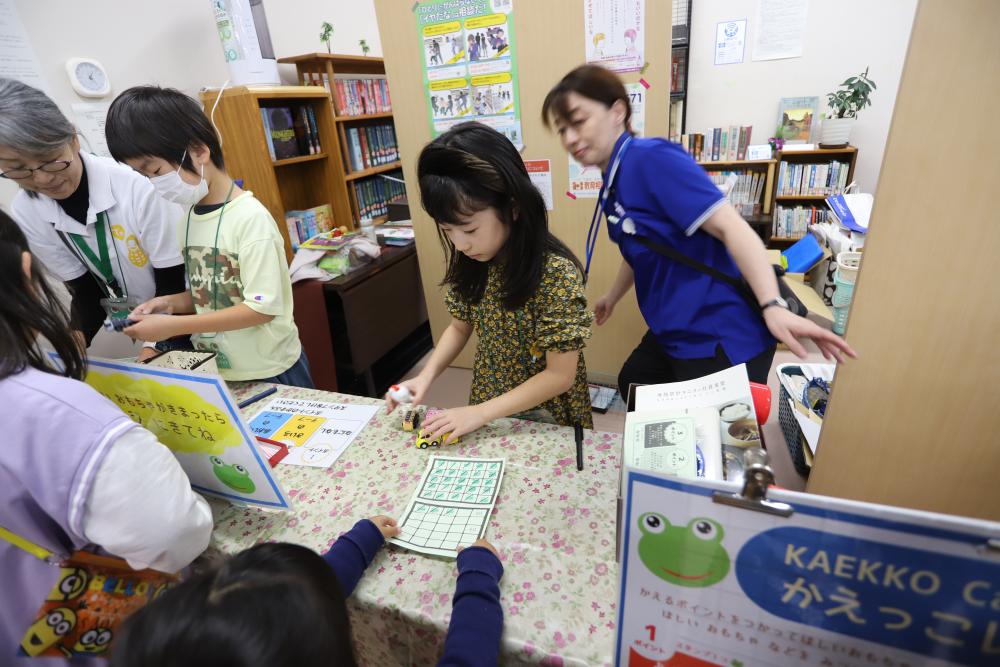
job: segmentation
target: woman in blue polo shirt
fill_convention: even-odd
[[[659,138],[634,138],[629,125],[631,112],[627,93],[618,76],[599,66],[583,65],[570,72],[546,95],[542,111],[543,122],[556,130],[565,149],[581,164],[601,166],[604,181],[594,218],[599,226],[601,212],[607,217],[609,236],[619,247],[624,259],[610,291],[595,303],[596,324],[601,325],[611,316],[616,304],[634,284],[638,303],[649,329],[620,372],[619,387],[626,396],[629,385],[684,381],[746,362],[751,381],[766,383],[778,340],[802,358],[807,353],[798,338],[811,338],[828,359],[856,355],[842,338],[789,311],[779,294],[778,283],[762,242],[693,159],[680,146]],[[669,258],[647,244],[666,246],[689,258],[732,277],[744,276],[760,307],[755,309],[735,287]],[[587,270],[599,230],[592,229],[588,239]]]

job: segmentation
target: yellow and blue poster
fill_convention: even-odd
[[[423,83],[433,138],[461,122],[478,121],[504,134],[520,149],[523,145],[520,112],[516,51],[511,0],[424,0],[415,7],[423,60]]]
[[[144,364],[89,358],[85,381],[135,421],[149,430],[172,452],[190,479],[193,490],[239,503],[288,510],[290,505],[266,458],[262,455],[250,430],[222,378],[214,374],[151,367]]]
[[[688,480],[629,470],[624,494],[622,556],[616,661],[621,666],[830,667],[905,667],[957,665],[1000,665],[1000,552],[988,545],[1000,538],[1000,524],[804,494],[771,490],[770,499],[791,504],[794,514],[784,517],[713,502],[713,491],[737,492],[735,484]]]

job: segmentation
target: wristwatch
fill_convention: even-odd
[[[775,306],[781,307],[786,310],[789,310],[789,306],[786,300],[785,300],[779,296],[767,302],[760,305],[761,311],[765,310],[770,307]]]

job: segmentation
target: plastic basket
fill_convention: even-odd
[[[792,413],[792,408],[789,404],[790,395],[783,385],[780,389],[779,416],[779,423],[787,445],[794,468],[801,476],[808,476],[811,469],[806,460],[805,449],[807,445],[796,420]]]
[[[834,279],[835,290],[831,298],[831,305],[835,307],[846,307],[850,306],[852,300],[854,288],[854,283],[844,282],[838,272]]]
[[[837,253],[837,274],[844,283],[852,285],[855,283],[860,265],[862,253],[856,252],[845,252]]]
[[[849,306],[832,306],[833,321],[832,330],[836,335],[843,335],[846,331],[846,325],[850,309]]]

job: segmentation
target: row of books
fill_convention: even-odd
[[[355,116],[378,113],[388,113],[392,111],[391,100],[386,77],[352,78],[345,78],[335,75],[332,91],[328,77],[324,75],[324,87],[332,93],[336,116]]]
[[[318,126],[313,106],[304,104],[292,107],[261,107],[260,112],[267,145],[272,160],[278,160],[321,153]]]
[[[842,193],[848,184],[847,179],[850,166],[848,162],[833,161],[827,164],[799,164],[782,161],[779,165],[777,192],[777,196],[812,195],[830,195]]]
[[[388,204],[405,196],[405,186],[402,182],[377,176],[356,181],[353,184],[361,218],[370,218],[388,214]],[[402,171],[390,173],[395,178],[402,180]]]
[[[331,204],[325,204],[308,209],[287,211],[285,215],[286,225],[293,250],[297,249],[301,244],[318,234],[330,231],[334,225],[332,209]]]
[[[728,183],[727,198],[742,216],[747,217],[760,214],[764,187],[766,182],[766,174],[758,171],[727,171],[708,171],[707,174],[712,181],[724,191]]]
[[[831,214],[829,209],[812,206],[795,206],[791,207],[778,205],[775,209],[773,228],[773,236],[783,238],[791,238],[795,239],[804,237],[810,225],[816,224],[827,221]]]
[[[399,160],[398,146],[393,123],[382,124],[348,128],[346,132],[350,164],[352,171],[359,171]]]
[[[746,160],[747,148],[751,139],[752,126],[730,126],[726,128],[714,128],[706,133],[693,133],[681,136],[681,145],[699,162]]]

